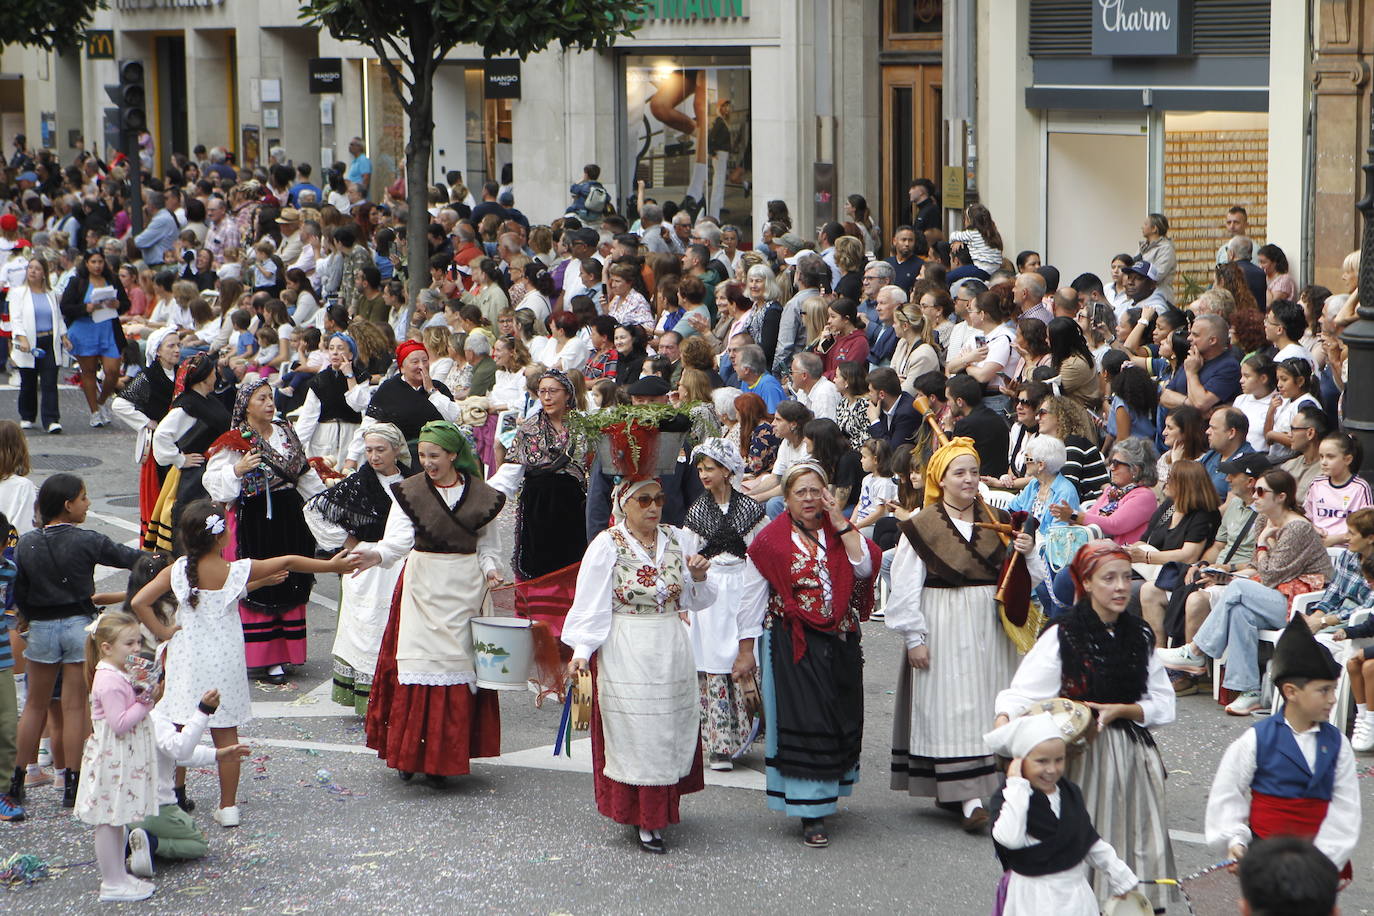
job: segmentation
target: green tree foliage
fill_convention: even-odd
[[[427,186],[433,142],[433,76],[437,67],[458,44],[478,45],[487,58],[512,54],[521,58],[556,45],[564,50],[608,49],[618,37],[630,35],[639,22],[631,18],[643,5],[643,0],[302,0],[301,19],[326,29],[334,38],[367,44],[375,53],[410,121],[406,155],[408,256],[412,299],[427,283]]]
[[[86,28],[96,10],[108,8],[106,0],[6,0],[0,9],[0,45],[19,45],[66,52],[78,49],[84,41]]]

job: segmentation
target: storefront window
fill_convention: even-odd
[[[629,210],[633,210],[637,182],[645,182],[645,197],[662,204],[671,201],[695,214],[703,210],[724,224],[739,227],[741,240],[752,239],[752,152],[750,122],[750,74],[747,55],[692,57],[630,56],[626,57],[626,97],[628,134],[622,184]]]

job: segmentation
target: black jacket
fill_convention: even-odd
[[[1000,415],[981,404],[956,422],[953,429],[953,436],[971,438],[980,456],[980,474],[986,476],[1002,476],[1008,470],[1009,430],[1007,423]]]
[[[912,396],[905,391],[900,397],[890,414],[881,412],[878,420],[870,426],[869,433],[872,438],[883,439],[893,448],[913,441],[922,421],[921,415],[914,409]],[[1003,454],[1005,460],[1006,449],[1004,445]]]
[[[64,318],[69,325],[74,321],[88,314],[85,304],[85,297],[90,284],[87,274],[79,271],[73,275],[63,292],[60,307]],[[107,265],[104,271],[104,279],[115,289],[117,305],[117,310],[120,315],[126,314],[131,306],[126,292],[114,272]]]

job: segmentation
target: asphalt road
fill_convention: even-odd
[[[481,913],[548,914],[899,912],[977,916],[989,912],[999,871],[989,838],[964,835],[950,816],[885,788],[898,639],[878,623],[866,624],[867,722],[862,782],[831,824],[832,846],[819,852],[802,847],[796,822],[766,811],[759,754],[683,802],[683,822],[666,833],[668,856],[642,854],[630,829],[608,822],[595,811],[586,743],[575,745],[571,762],[551,755],[559,710],[534,708],[531,694],[502,694],[503,758],[474,765],[474,772],[442,789],[402,783],[363,746],[361,720],[331,703],[327,691],[337,583],[321,580],[309,612],[309,661],[282,688],[254,690],[256,721],[242,732],[253,748],[241,789],[242,827],[223,831],[210,820],[217,786],[211,770],[190,773],[196,820],[210,835],[211,853],[205,860],[160,868],[153,899],[120,908],[149,913]],[[91,833],[60,807],[59,793],[41,787],[30,792],[28,822],[0,825],[0,860],[15,852],[37,855],[52,867],[51,877],[1,896],[5,913],[90,913],[99,910]],[[94,502],[90,526],[127,542],[137,529],[136,475],[130,458],[134,436],[124,429],[89,430],[79,393],[62,391],[66,434],[31,437],[36,482],[57,469],[83,474]],[[1156,732],[1169,771],[1168,804],[1179,869],[1187,875],[1220,858],[1201,843],[1204,804],[1214,769],[1225,747],[1249,722],[1225,716],[1208,695],[1180,699],[1178,723]],[[1340,901],[1347,915],[1374,911],[1370,855],[1356,855],[1356,882]],[[15,418],[13,390],[0,389],[0,418]],[[1365,811],[1374,810],[1371,779],[1360,779]],[[101,589],[123,589],[122,572],[98,582]],[[1374,758],[1360,758],[1362,777],[1369,777]]]

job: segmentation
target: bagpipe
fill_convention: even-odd
[[[1004,631],[1020,653],[1025,654],[1034,644],[1046,620],[1043,610],[1033,601],[1031,580],[1024,556],[1011,547],[1015,536],[1022,531],[1033,537],[1039,522],[1024,511],[1011,511],[1009,522],[1002,522],[995,511],[979,495],[975,503],[986,520],[974,522],[975,527],[989,530],[997,534],[1006,551],[995,594],[995,602]],[[918,394],[913,397],[913,406],[930,429],[937,448],[949,445],[949,437],[936,418],[927,398]]]

